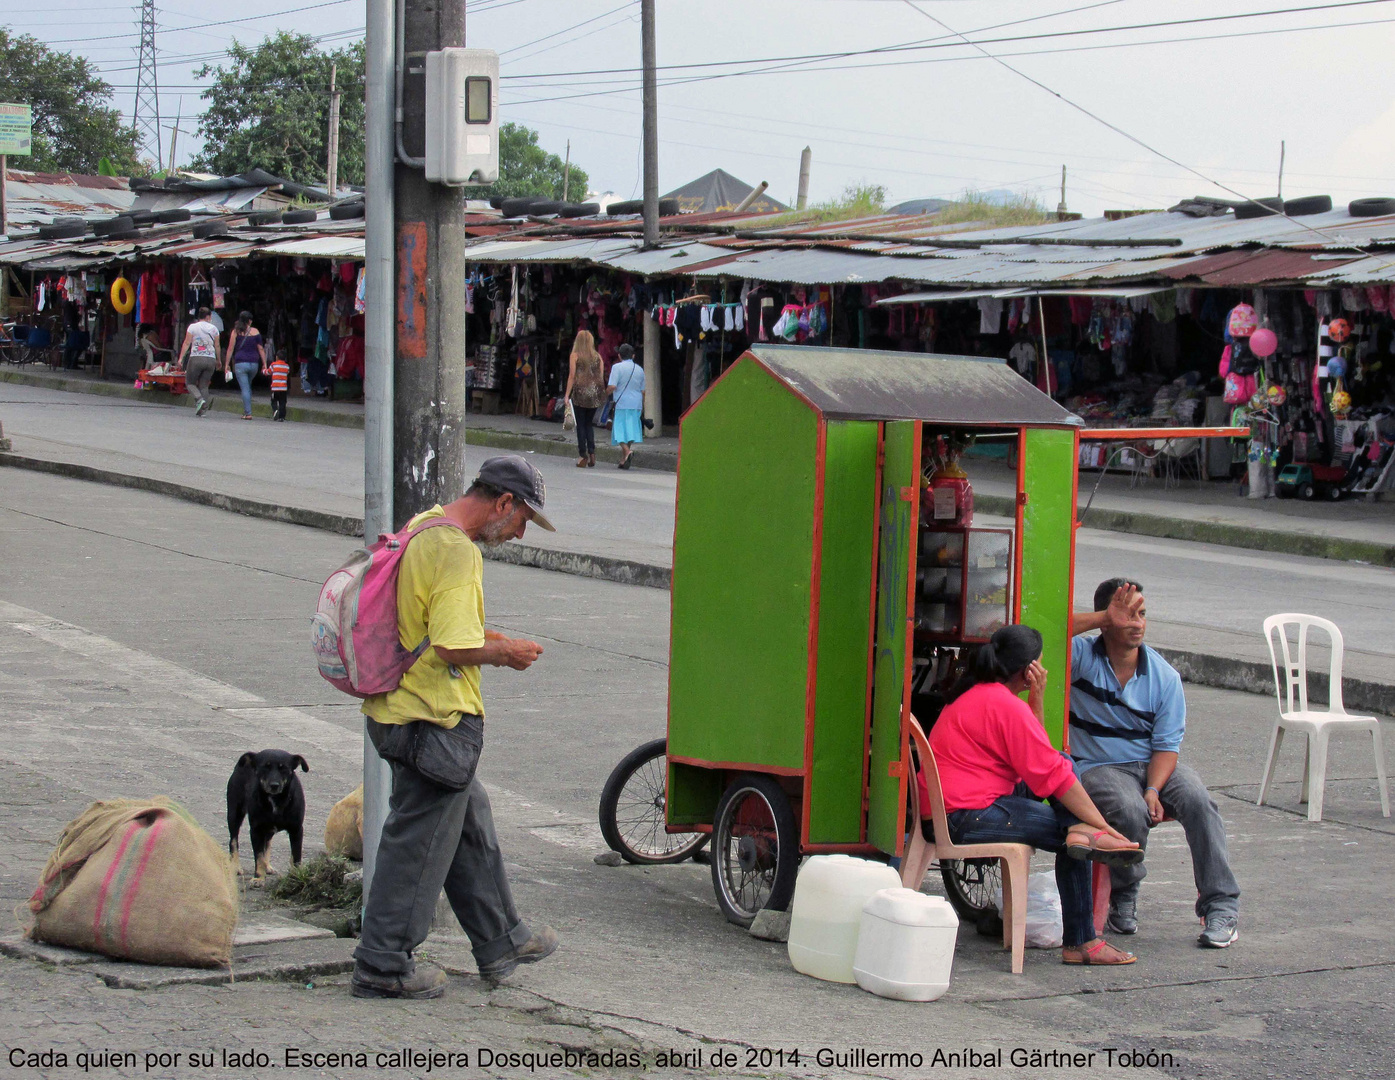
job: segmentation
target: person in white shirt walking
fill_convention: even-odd
[[[185,371],[185,360],[187,355],[186,388],[196,395],[196,416],[201,416],[211,407],[210,384],[214,373],[218,367],[219,330],[210,320],[210,308],[200,307],[197,312],[197,320],[187,328],[177,362],[177,369]]]
[[[626,343],[619,348],[620,360],[612,367],[608,382],[609,389],[615,400],[615,405],[612,429],[612,444],[623,446],[624,454],[618,466],[621,470],[630,468],[634,445],[643,441],[643,409],[645,382],[645,372],[633,359],[634,349]]]

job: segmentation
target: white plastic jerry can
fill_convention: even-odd
[[[881,890],[869,898],[863,910],[853,970],[856,981],[861,988],[879,996],[908,1001],[931,1001],[943,995],[949,987],[959,920],[950,904],[943,898],[900,887]]]
[[[853,964],[864,905],[875,892],[901,885],[897,871],[885,864],[843,855],[809,857],[800,869],[791,907],[788,953],[793,967],[802,973],[825,980],[850,984],[854,982]]]

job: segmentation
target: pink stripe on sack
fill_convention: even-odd
[[[104,878],[99,893],[95,911],[93,925],[94,941],[99,945],[105,943],[102,931],[102,919],[108,891],[120,867],[122,858],[134,834],[141,826],[139,818],[131,822],[112,861]]]
[[[149,829],[147,836],[143,838],[144,848],[133,878],[126,889],[120,915],[120,938],[122,947],[126,947],[126,941],[131,908],[159,835],[166,822],[166,817],[162,814]]]

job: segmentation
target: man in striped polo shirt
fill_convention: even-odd
[[[1147,616],[1141,584],[1116,577],[1101,583],[1094,594],[1094,612],[1075,614],[1071,665],[1070,750],[1083,786],[1109,824],[1146,848],[1150,828],[1170,816],[1181,823],[1190,849],[1198,895],[1195,912],[1206,922],[1198,942],[1202,947],[1226,948],[1237,939],[1239,887],[1229,866],[1224,825],[1216,805],[1198,774],[1178,760],[1185,730],[1186,709],[1180,676],[1157,652],[1143,643]],[[1136,901],[1147,863],[1111,869],[1111,903],[1107,928],[1124,936],[1137,932]]]

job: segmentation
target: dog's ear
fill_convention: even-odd
[[[308,774],[309,768],[305,758],[299,755],[293,755],[291,761],[293,771],[296,766]]]
[[[246,752],[237,760],[236,768],[250,767],[254,765],[256,756],[255,752]]]

